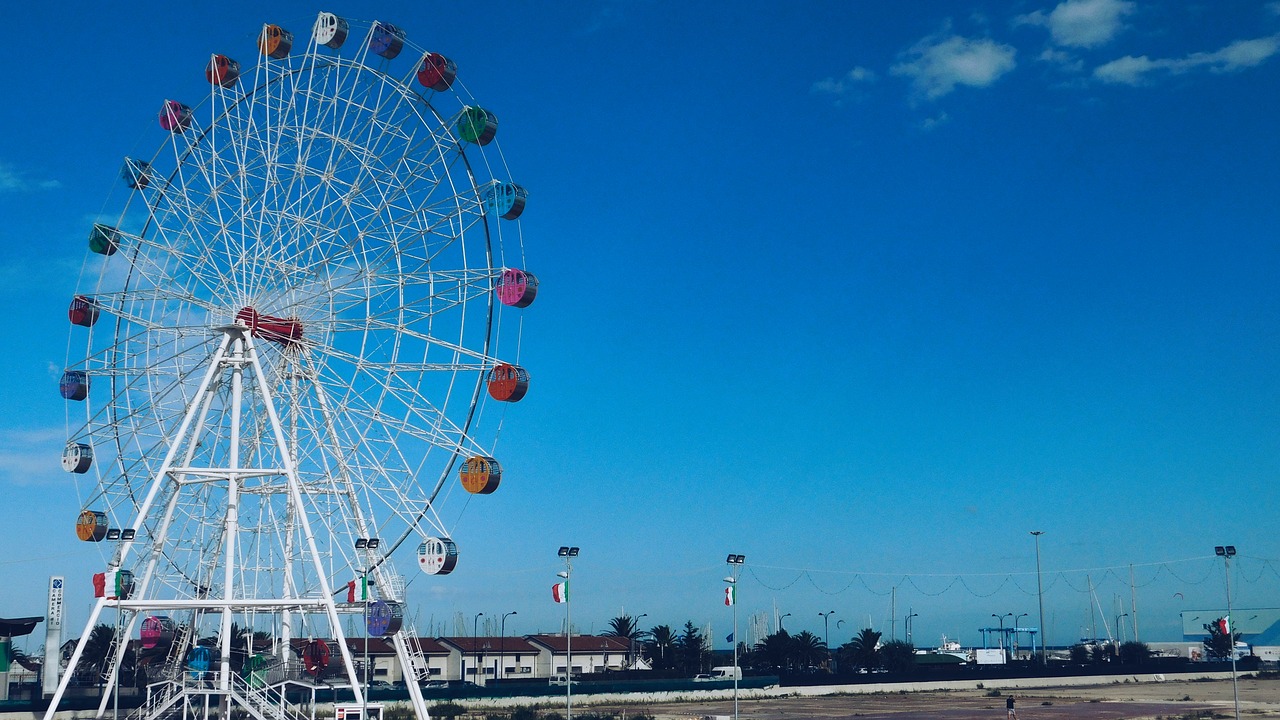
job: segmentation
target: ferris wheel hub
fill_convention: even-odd
[[[235,318],[237,323],[249,328],[253,337],[272,341],[282,345],[296,345],[301,341],[303,334],[303,328],[300,318],[282,318],[260,313],[251,306],[246,306],[237,313]]]

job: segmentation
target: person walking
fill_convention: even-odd
[[[1015,708],[1015,697],[1011,695],[1007,697],[1006,702],[1007,720],[1017,720],[1017,714]]]

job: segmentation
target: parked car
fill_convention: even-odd
[[[713,678],[710,674],[699,674],[694,676],[693,681],[696,682],[708,682],[713,681],[717,678]]]

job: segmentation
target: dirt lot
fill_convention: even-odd
[[[962,690],[829,695],[812,697],[792,696],[739,701],[739,718],[751,720],[796,720],[807,718],[830,720],[902,720],[925,717],[947,720],[1004,720],[1006,695],[1014,694],[1019,720],[1111,720],[1153,718],[1234,718],[1232,683],[1228,680],[1197,681],[1125,682],[1091,686],[1062,686],[998,691],[970,689]],[[733,700],[641,705],[575,707],[575,714],[608,710],[629,715],[642,713],[656,716],[660,720],[684,720],[733,715]],[[1239,680],[1241,718],[1280,718],[1280,679],[1258,679],[1250,677]]]

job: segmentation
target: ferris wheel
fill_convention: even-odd
[[[377,633],[395,637],[405,667],[414,667],[413,652],[399,633],[406,581],[393,567],[393,553],[435,576],[451,572],[459,557],[452,533],[471,497],[495,492],[503,476],[493,448],[507,404],[525,397],[531,376],[519,363],[522,312],[537,296],[538,278],[526,270],[520,220],[529,195],[513,178],[497,145],[497,115],[465,93],[456,65],[441,53],[415,46],[401,28],[385,22],[359,23],[321,12],[305,42],[280,25],[265,25],[257,37],[257,64],[246,68],[229,55],[213,54],[204,68],[203,101],[163,100],[157,116],[158,151],[148,157],[126,157],[120,176],[125,196],[117,219],[92,225],[80,286],[69,307],[70,358],[60,384],[71,428],[62,467],[82,481],[77,536],[103,549],[95,613],[112,606],[129,620],[169,642],[171,677],[189,675],[197,635],[210,625],[228,643],[232,623],[270,634],[282,649],[301,638],[343,638],[340,613],[362,612]],[[232,670],[223,667],[217,689],[233,693]],[[337,642],[353,686],[358,686],[345,642]]]

